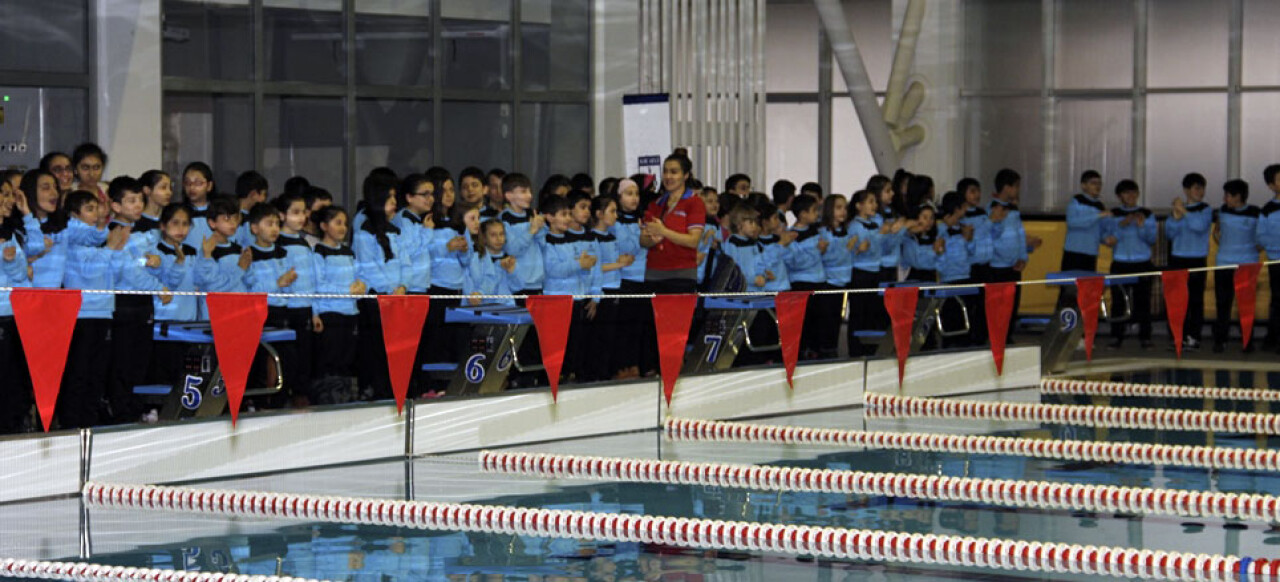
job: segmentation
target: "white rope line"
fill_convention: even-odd
[[[814,556],[848,560],[879,561],[1036,572],[1204,582],[1233,582],[1239,580],[1280,582],[1279,562],[1242,557],[966,537],[698,519],[493,506],[253,492],[89,483],[82,489],[85,502],[94,506],[302,520],[350,524],[364,524],[448,531],[462,531],[653,544],[670,546]]]
[[[274,576],[254,576],[215,572],[180,571],[104,565],[85,563],[6,559],[0,561],[0,576],[23,579],[60,580],[104,582],[320,582],[310,579]]]
[[[859,447],[927,452],[1016,456],[1078,461],[1280,472],[1280,451],[1272,450],[1124,442],[1120,443],[975,435],[881,432],[782,426],[772,426],[727,422],[668,418],[664,426],[667,438],[672,440],[787,444],[855,448]]]
[[[1267,495],[1193,491],[1003,479],[764,466],[509,452],[482,451],[479,456],[480,469],[487,472],[538,476],[545,478],[710,486],[770,491],[797,491],[912,498],[933,501],[976,503],[1017,508],[1231,519],[1269,523],[1280,521],[1280,498]]]
[[[1273,390],[1246,388],[1225,388],[1162,384],[1129,383],[1102,381],[1090,381],[1054,378],[1042,378],[1040,385],[1042,394],[1142,397],[1249,401],[1262,402],[1280,402],[1280,390]]]
[[[866,418],[950,418],[1003,421],[1020,421],[1098,427],[1263,434],[1273,435],[1280,434],[1280,415],[1228,412],[1110,407],[1029,403],[994,402],[908,397],[871,393],[865,393]]]
[[[212,293],[197,291],[173,291],[167,292],[122,290],[87,289],[80,292],[84,294],[137,295],[160,296],[158,295],[203,297]],[[369,294],[265,293],[268,297],[290,299],[371,299],[379,296]],[[413,296],[442,300],[465,298],[484,300],[514,300],[527,299],[528,295],[459,295],[424,295],[418,294]],[[762,291],[758,292],[697,292],[696,296],[711,298],[733,298],[775,296],[781,292]],[[572,296],[578,299],[652,299],[656,294],[581,294]],[[981,289],[984,283],[965,284],[936,284],[915,286],[922,291],[933,291],[971,289]],[[884,288],[866,289],[812,290],[813,295],[874,294],[883,293]],[[1126,274],[1098,274],[1100,278],[1108,280],[1138,277],[1161,277],[1161,271]],[[1014,282],[1020,286],[1049,285],[1062,285],[1071,279],[1039,279]],[[1190,272],[1204,272],[1235,269],[1239,265],[1226,265],[1186,269]],[[9,292],[23,288],[0,287],[0,292]],[[1258,263],[1264,266],[1280,264],[1280,260]]]

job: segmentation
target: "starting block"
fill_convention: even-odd
[[[162,421],[196,417],[215,417],[224,414],[227,408],[227,395],[213,342],[212,330],[208,323],[164,323],[155,323],[152,339],[157,343],[157,351],[164,352],[163,345],[178,346],[181,379],[178,383],[135,386],[133,392],[140,397],[160,402],[159,417]],[[245,397],[266,396],[282,391],[284,381],[279,354],[272,344],[293,341],[297,338],[294,330],[280,329],[264,329],[255,358],[249,381],[251,387],[246,389]]]
[[[774,296],[744,296],[740,297],[709,297],[704,300],[705,318],[691,349],[687,354],[683,365],[684,373],[698,373],[727,370],[733,366],[736,359],[743,350],[754,352],[767,352],[780,349],[779,345],[754,345],[749,331],[757,317],[763,315],[771,318],[776,326],[777,320]]]
[[[464,323],[470,326],[471,332],[466,359],[459,364],[428,364],[423,366],[423,371],[436,372],[453,372],[446,393],[451,396],[498,393],[506,389],[508,377],[512,371],[529,372],[543,370],[542,364],[524,364],[520,362],[518,352],[533,323],[532,317],[525,308],[510,305],[489,304],[485,305],[453,307],[446,311],[445,322],[450,323]]]
[[[967,335],[970,331],[970,317],[964,298],[979,295],[982,289],[975,287],[947,289],[942,288],[926,289],[922,287],[938,285],[930,282],[904,281],[895,283],[882,283],[880,288],[901,287],[920,287],[919,297],[911,335],[911,353],[919,352],[930,336],[936,335],[939,339]],[[948,301],[954,301],[961,310],[963,325],[955,329],[946,329],[941,313]],[[871,337],[878,338],[876,357],[891,357],[896,353],[892,333],[876,333]]]
[[[1060,373],[1064,371],[1075,349],[1083,337],[1076,282],[1078,278],[1101,277],[1105,274],[1088,271],[1068,271],[1047,274],[1051,285],[1059,287],[1061,295],[1053,318],[1048,322],[1044,339],[1041,343],[1042,351],[1041,361],[1045,373]],[[1138,277],[1120,277],[1103,280],[1106,286],[1118,289],[1128,297],[1131,292],[1130,286],[1138,282]],[[1108,312],[1107,303],[1104,296],[1100,306],[1099,319],[1115,323],[1126,321],[1130,318],[1130,311],[1112,314]],[[1132,300],[1124,302],[1127,307],[1132,305]]]

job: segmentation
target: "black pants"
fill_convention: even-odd
[[[838,348],[842,315],[842,310],[847,294],[828,293],[813,296],[808,304],[806,322],[806,326],[810,326],[808,314],[813,313],[816,319],[812,325],[815,329],[812,347],[817,357],[831,359],[838,357]],[[843,289],[829,284],[823,284],[821,289],[826,290]]]
[[[831,330],[832,320],[829,316],[829,300],[825,306],[822,302],[830,298],[837,298],[837,295],[812,295],[807,302],[800,343],[799,359],[804,360],[816,359],[821,348],[829,347],[824,343],[826,337],[835,337],[839,330]],[[791,287],[793,291],[816,291],[830,288],[824,283],[802,282],[792,282]]]
[[[1200,342],[1204,323],[1204,301],[1207,273],[1201,271],[1188,273],[1188,301],[1186,317],[1184,325],[1184,335]],[[1168,270],[1199,268],[1206,266],[1206,258],[1185,258],[1170,255],[1168,262]]]
[[[341,378],[354,376],[357,347],[362,344],[362,338],[359,332],[357,315],[345,315],[331,312],[319,314],[323,324],[323,331],[316,337],[314,354],[316,364],[314,372],[317,378],[337,377]]]
[[[1001,268],[992,266],[989,271],[991,282],[1018,282],[1022,280],[1022,273],[1010,267]],[[1013,306],[1010,314],[1006,342],[1012,343],[1015,329],[1018,318],[1021,294],[1021,286],[1016,286],[1015,295]]]
[[[310,332],[306,330],[295,329],[295,341],[273,343],[271,347],[276,350],[280,363],[280,370],[284,383],[282,392],[255,401],[255,405],[270,408],[278,408],[287,405],[289,395],[296,394],[300,395],[305,394],[305,389],[299,385],[297,339]],[[265,324],[266,328],[283,329],[290,329],[289,312],[288,308],[281,306],[269,306],[267,318]],[[255,357],[254,372],[265,365],[261,348]]]
[[[137,421],[142,412],[142,402],[133,392],[133,387],[144,383],[149,372],[153,346],[153,305],[151,296],[121,295],[116,298],[116,308],[111,321],[112,352],[111,357],[111,372],[107,393],[111,414],[110,421],[117,423],[128,423]]]
[[[985,308],[986,307],[985,288],[977,295],[965,297],[970,319],[971,332],[969,338],[973,345],[985,345],[988,341],[988,335]],[[984,284],[993,282],[990,264],[972,264],[971,269],[971,282]]]
[[[656,327],[651,303],[646,300],[641,300],[644,305],[640,318],[643,336],[641,340],[647,349],[642,349],[641,373],[660,372],[657,345]],[[661,279],[659,280],[646,280],[644,284],[644,292],[655,294],[691,294],[697,292],[696,279]],[[691,331],[695,329],[691,324]]]
[[[0,435],[17,432],[22,429],[24,417],[29,413],[34,400],[30,384],[25,357],[13,316],[0,317]]]
[[[939,333],[940,347],[947,348],[966,347],[972,344],[971,333],[976,320],[975,313],[975,300],[980,300],[980,295],[964,295],[966,296],[949,297],[944,300],[939,308],[940,329],[957,330],[964,327],[964,318],[967,311],[970,324],[970,334],[943,338]],[[975,283],[971,278],[943,283],[950,285],[962,285]]]
[[[641,362],[656,361],[656,356],[645,355],[657,351],[654,344],[645,342],[645,322],[652,320],[650,302],[643,299],[619,299],[617,307],[617,335],[612,345],[614,365],[619,370],[635,367],[640,370]],[[647,292],[645,283],[623,279],[618,294],[642,294]]]
[[[56,419],[60,429],[88,428],[98,424],[99,412],[105,396],[111,364],[111,319],[77,319],[68,355],[68,359],[57,401]]]
[[[874,352],[874,348],[865,351],[854,333],[859,330],[882,331],[887,330],[887,317],[882,296],[875,293],[850,293],[849,297],[848,322],[846,331],[849,357],[859,357]],[[875,273],[854,268],[851,275],[850,289],[878,289],[882,278],[881,273]]]
[[[465,357],[465,346],[469,339],[469,327],[458,324],[445,323],[446,309],[461,306],[461,291],[432,285],[427,293],[438,297],[432,300],[426,321],[424,337],[427,341],[426,361],[431,363],[448,362],[460,363]],[[457,296],[457,298],[439,298],[439,296]]]
[[[585,349],[590,352],[590,357],[585,358],[582,364],[583,370],[580,379],[584,381],[603,381],[612,379],[619,369],[615,346],[619,333],[619,299],[605,298],[596,302],[595,317],[587,322]],[[617,294],[619,290],[605,290],[606,293]]]
[[[309,395],[313,376],[313,361],[315,333],[312,318],[312,311],[310,307],[301,308],[286,308],[285,313],[285,327],[295,331],[296,338],[293,347],[293,363],[285,365],[285,390],[294,397]]]
[[[1112,287],[1112,300],[1113,310],[1118,313],[1123,313],[1127,306],[1130,312],[1129,321],[1111,324],[1111,335],[1117,340],[1121,340],[1125,337],[1128,324],[1135,323],[1139,326],[1139,339],[1149,342],[1152,332],[1151,313],[1152,277],[1139,277],[1137,284]],[[1128,262],[1116,261],[1112,263],[1110,272],[1114,275],[1148,272],[1156,270],[1149,260],[1140,262]],[[1131,298],[1133,304],[1127,305]]]
[[[366,393],[372,399],[388,399],[393,397],[389,376],[385,343],[380,315],[380,309],[376,298],[357,299],[358,315],[357,325],[362,340],[358,344],[357,371],[362,394]]]
[[[938,279],[937,271],[932,269],[920,269],[913,267],[908,271],[907,280],[912,281],[916,281],[928,283],[936,283]]]
[[[1097,256],[1064,250],[1061,263],[1061,271],[1083,271],[1096,272],[1097,266]]]
[[[1269,313],[1265,343],[1272,347],[1280,345],[1280,264],[1273,264],[1268,266],[1270,296],[1269,307]]]
[[[1235,268],[1214,271],[1216,316],[1213,333],[1215,343],[1225,343],[1228,339],[1232,317],[1232,306],[1235,299],[1234,280]],[[1241,322],[1241,331],[1243,336],[1243,326]]]

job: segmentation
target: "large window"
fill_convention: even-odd
[[[174,171],[195,160],[210,162],[224,190],[237,173],[253,168],[265,173],[275,190],[292,175],[304,175],[350,205],[358,196],[360,180],[374,167],[387,166],[402,174],[441,165],[455,172],[468,165],[524,171],[537,181],[551,172],[588,171],[590,163],[590,42],[592,10],[590,0],[164,0],[165,167]]]
[[[67,151],[90,137],[91,112],[90,89],[90,64],[93,54],[89,39],[89,12],[87,0],[46,0],[42,1],[0,1],[0,114],[0,142],[8,146],[0,149],[0,168],[26,169],[35,166],[43,153],[56,150]]]

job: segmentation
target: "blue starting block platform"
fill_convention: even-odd
[[[775,299],[773,295],[726,297],[706,297],[702,304],[705,316],[683,364],[684,373],[699,373],[726,370],[732,367],[739,356],[748,352],[767,352],[780,349],[777,342],[761,345],[752,340],[751,330],[758,317],[767,317],[775,329],[777,325]]]
[[[428,363],[422,366],[421,371],[449,376],[447,392],[450,396],[497,393],[506,389],[508,376],[514,371],[524,372],[542,370],[540,363],[522,363],[519,359],[519,351],[534,322],[526,308],[516,306],[496,304],[453,307],[446,310],[445,319],[447,323],[467,324],[471,329],[464,361],[459,362]]]

